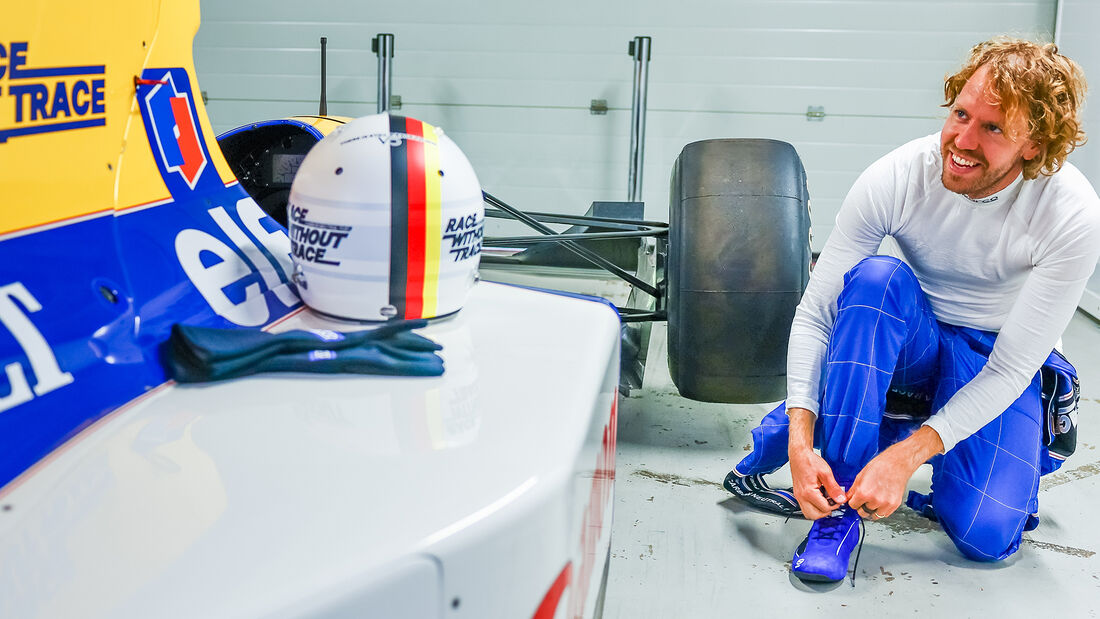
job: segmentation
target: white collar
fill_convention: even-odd
[[[1010,202],[1015,198],[1023,179],[1022,173],[1019,173],[1015,179],[1006,187],[994,194],[981,198],[971,198],[964,194],[959,194],[968,201],[973,204],[981,206],[993,205],[1001,203]]]

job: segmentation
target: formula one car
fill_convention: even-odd
[[[533,266],[540,276],[556,267],[587,267],[606,271],[632,287],[627,302],[618,308],[623,323],[621,391],[642,386],[650,321],[668,321],[668,365],[674,383],[682,396],[702,401],[736,403],[768,402],[783,399],[785,389],[786,340],[795,307],[808,280],[810,263],[809,202],[804,169],[792,145],[765,139],[718,139],[687,144],[673,168],[668,224],[641,220],[641,202],[594,202],[586,216],[523,212],[485,191],[486,217],[517,220],[533,229],[534,235],[484,238],[480,274],[485,280],[544,285],[542,277],[529,278]],[[247,124],[220,135],[219,143],[239,181],[270,216],[285,225],[293,175],[311,148],[349,119],[326,116],[301,116]],[[560,233],[550,228],[549,223],[572,226]]]
[[[417,331],[442,345],[445,372],[439,377],[293,373],[265,374],[205,384],[176,384],[165,367],[165,346],[174,324],[262,331],[350,332],[371,327],[326,316],[302,305],[287,233],[256,186],[242,186],[215,140],[201,99],[190,50],[200,15],[195,1],[128,0],[112,10],[69,0],[27,3],[11,10],[0,29],[0,183],[6,203],[0,225],[0,525],[0,617],[294,617],[303,616],[462,617],[599,617],[608,575],[622,322],[608,302],[480,281],[458,311]],[[762,174],[740,206],[749,220],[753,201],[772,205],[776,221],[792,221],[797,235],[745,227],[763,249],[777,239],[783,263],[796,263],[788,290],[778,291],[769,258],[704,237],[720,205],[701,159],[750,170],[760,164],[731,162],[729,147],[705,144],[684,154],[673,184],[685,189],[674,203],[665,275],[654,277],[656,311],[666,311],[684,351],[697,345],[699,326],[728,322],[731,308],[786,295],[778,324],[804,283],[806,220],[780,214],[772,174]],[[767,152],[788,171],[779,199],[805,211],[804,175],[796,156],[771,142],[759,142],[732,149],[753,159]],[[702,397],[721,397],[722,370],[701,369],[685,351],[672,362]],[[707,260],[764,275],[721,290],[715,303],[690,300],[709,295]],[[765,377],[740,370],[748,398],[774,389],[775,368]],[[277,189],[300,160],[273,158],[267,183]],[[731,343],[721,367],[752,365],[745,346]],[[760,342],[760,330],[738,318],[733,338]]]

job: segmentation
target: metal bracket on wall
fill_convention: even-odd
[[[806,117],[808,121],[822,121],[825,119],[826,115],[824,106],[808,106],[806,113]]]
[[[390,104],[389,109],[399,110],[402,109],[403,103],[401,95],[390,95]]]
[[[591,99],[589,111],[593,115],[606,115],[608,111],[608,107],[607,100],[603,99]]]

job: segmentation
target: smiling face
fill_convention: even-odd
[[[1024,162],[1040,154],[1038,146],[1028,138],[1026,121],[1022,116],[1007,120],[1001,106],[990,94],[988,81],[989,68],[983,65],[970,77],[950,108],[948,117],[941,132],[941,152],[943,160],[942,182],[948,190],[976,199],[990,196],[1011,184],[1022,171]]]

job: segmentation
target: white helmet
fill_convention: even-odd
[[[334,130],[310,150],[296,174],[289,197],[288,216],[296,281],[302,301],[318,312],[340,318],[371,321],[430,318],[451,314],[460,310],[477,277],[484,223],[484,208],[481,188],[472,166],[456,144],[435,127],[415,119],[385,114],[360,117]]]

